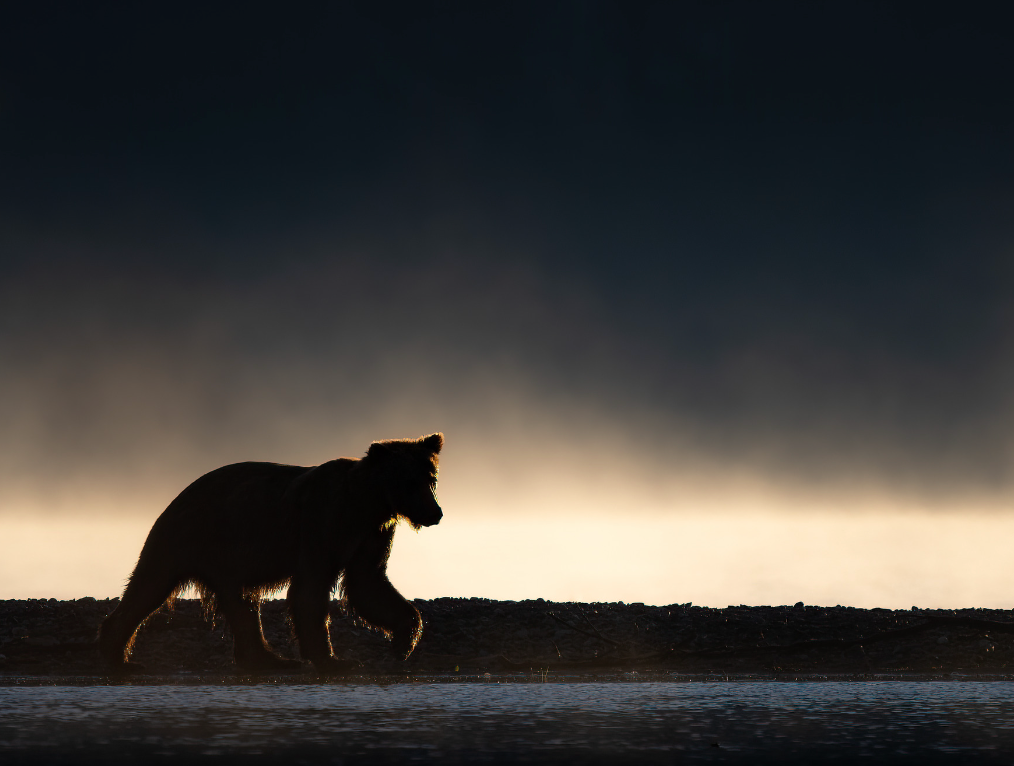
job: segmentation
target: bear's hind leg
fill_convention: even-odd
[[[98,641],[101,658],[113,673],[137,672],[145,668],[138,663],[128,662],[138,628],[147,618],[161,607],[182,585],[181,580],[160,578],[146,575],[139,566],[131,577],[118,606],[103,622],[100,628]]]
[[[218,608],[228,621],[234,636],[234,653],[236,664],[240,669],[256,671],[281,670],[300,668],[302,664],[297,660],[283,658],[273,652],[263,635],[260,613],[260,601],[257,596],[243,593],[240,587],[214,589]]]

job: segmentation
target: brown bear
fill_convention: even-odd
[[[323,674],[344,672],[352,663],[334,658],[328,630],[330,596],[340,579],[343,600],[360,619],[391,637],[395,653],[406,659],[422,635],[421,615],[390,583],[386,571],[397,521],[404,518],[415,528],[437,524],[443,516],[435,495],[442,434],[437,433],[414,440],[374,441],[363,458],[339,458],[311,468],[253,461],[229,465],[208,473],[191,484],[167,507],[151,529],[118,607],[103,621],[98,642],[102,657],[115,673],[142,669],[128,660],[137,628],[162,605],[193,584],[209,608],[213,605],[227,618],[235,638],[234,654],[238,667],[263,671],[299,666],[300,662],[276,656],[264,639],[260,618],[260,598],[288,584],[287,604],[301,656]]]

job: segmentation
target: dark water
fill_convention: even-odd
[[[946,682],[490,683],[404,683],[381,685],[117,686],[45,686],[0,688],[0,764],[153,762],[374,764],[388,763],[1014,763],[1014,684],[1007,682]]]

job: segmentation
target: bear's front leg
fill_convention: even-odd
[[[302,657],[312,662],[316,670],[323,675],[341,675],[358,666],[354,661],[336,659],[333,654],[328,630],[329,620],[328,610],[332,588],[331,584],[315,578],[297,575],[292,579],[287,596],[288,607],[294,631]]]
[[[406,614],[400,625],[392,631],[392,649],[396,656],[402,659],[407,659],[413,652],[423,632],[423,623],[420,613],[413,607],[414,615]]]
[[[363,578],[347,572],[343,585],[348,604],[359,617],[373,627],[381,629],[391,636],[393,652],[401,659],[407,659],[414,649],[422,634],[423,624],[419,611],[402,597],[385,576]]]
[[[359,547],[343,575],[342,589],[348,604],[361,619],[391,636],[393,650],[399,658],[406,659],[412,653],[422,634],[423,626],[421,615],[415,607],[402,597],[389,580],[385,571],[393,537],[393,529],[381,531],[366,539]]]

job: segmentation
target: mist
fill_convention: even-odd
[[[149,505],[152,491],[164,501],[199,474],[230,461],[263,460],[313,465],[341,455],[360,456],[372,440],[443,431],[448,435],[447,471],[473,489],[463,507],[525,507],[541,496],[563,513],[605,493],[637,508],[680,508],[680,496],[739,495],[824,497],[840,507],[871,497],[952,509],[1007,501],[1010,493],[1010,436],[999,414],[1010,408],[1005,328],[997,323],[989,347],[974,354],[961,346],[918,363],[908,347],[891,357],[878,350],[833,346],[807,310],[781,307],[783,332],[737,319],[737,339],[682,353],[679,334],[616,320],[616,316],[650,309],[580,275],[564,281],[524,250],[500,250],[488,239],[454,247],[421,240],[412,250],[402,242],[360,244],[333,238],[217,253],[211,273],[177,266],[172,247],[191,253],[214,246],[195,237],[131,264],[129,249],[76,258],[67,244],[36,239],[19,245],[30,256],[3,283],[2,474],[3,512],[48,513],[106,501],[109,513],[122,513],[127,503]],[[714,320],[711,309],[674,306],[692,324]]]

